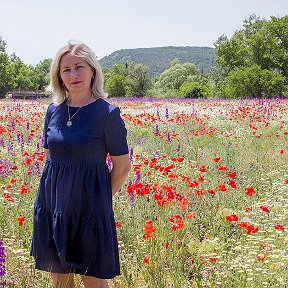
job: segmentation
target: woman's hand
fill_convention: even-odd
[[[131,162],[130,164],[129,154],[124,154],[126,155],[115,156],[111,156],[111,159],[113,166],[111,173],[111,177],[112,195],[114,196],[121,187],[125,181],[131,168]]]

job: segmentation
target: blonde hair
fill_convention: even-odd
[[[65,101],[68,97],[67,90],[60,76],[60,62],[62,58],[66,53],[70,52],[86,61],[92,68],[94,73],[94,76],[91,81],[91,92],[95,98],[107,98],[108,94],[104,91],[103,87],[104,83],[104,78],[103,74],[102,69],[94,53],[88,46],[81,42],[73,42],[69,41],[67,45],[62,48],[58,51],[51,64],[50,71],[50,82],[48,88],[49,91],[52,92],[52,100],[55,105],[59,105]]]

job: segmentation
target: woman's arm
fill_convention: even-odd
[[[48,158],[49,153],[49,149],[46,149],[45,147],[44,151],[46,159]]]
[[[124,154],[126,155],[115,156],[111,156],[111,159],[113,166],[110,176],[111,176],[112,193],[113,197],[121,187],[125,181],[131,168],[131,162],[130,164],[129,154]]]

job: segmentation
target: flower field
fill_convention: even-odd
[[[128,131],[128,138],[132,168],[126,183],[114,198],[114,206],[121,261],[121,275],[110,281],[111,287],[155,288],[178,287],[288,287],[288,233],[288,98],[227,100],[217,99],[194,100],[123,99],[108,100],[119,106]],[[0,100],[0,287],[50,287],[50,275],[35,270],[33,260],[29,255],[31,240],[34,201],[42,168],[45,160],[42,147],[44,114],[48,103],[40,100],[28,101]],[[77,285],[82,288],[81,283],[77,280]]]

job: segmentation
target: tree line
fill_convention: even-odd
[[[152,77],[147,66],[140,63],[133,63],[117,64],[109,68],[103,68],[105,79],[105,89],[111,97],[133,97],[137,96],[156,97],[213,97],[217,96],[229,98],[244,97],[267,97],[288,95],[288,16],[280,17],[272,16],[269,20],[252,15],[244,20],[242,29],[234,33],[230,39],[224,35],[220,36],[215,43],[217,67],[208,73],[198,69],[194,63],[182,63],[177,59],[173,60],[167,69],[158,76]],[[26,64],[14,54],[9,56],[5,51],[6,45],[5,41],[0,41],[0,97],[4,97],[7,92],[13,90],[44,90],[49,81],[49,70],[51,59],[40,61],[35,67]]]

